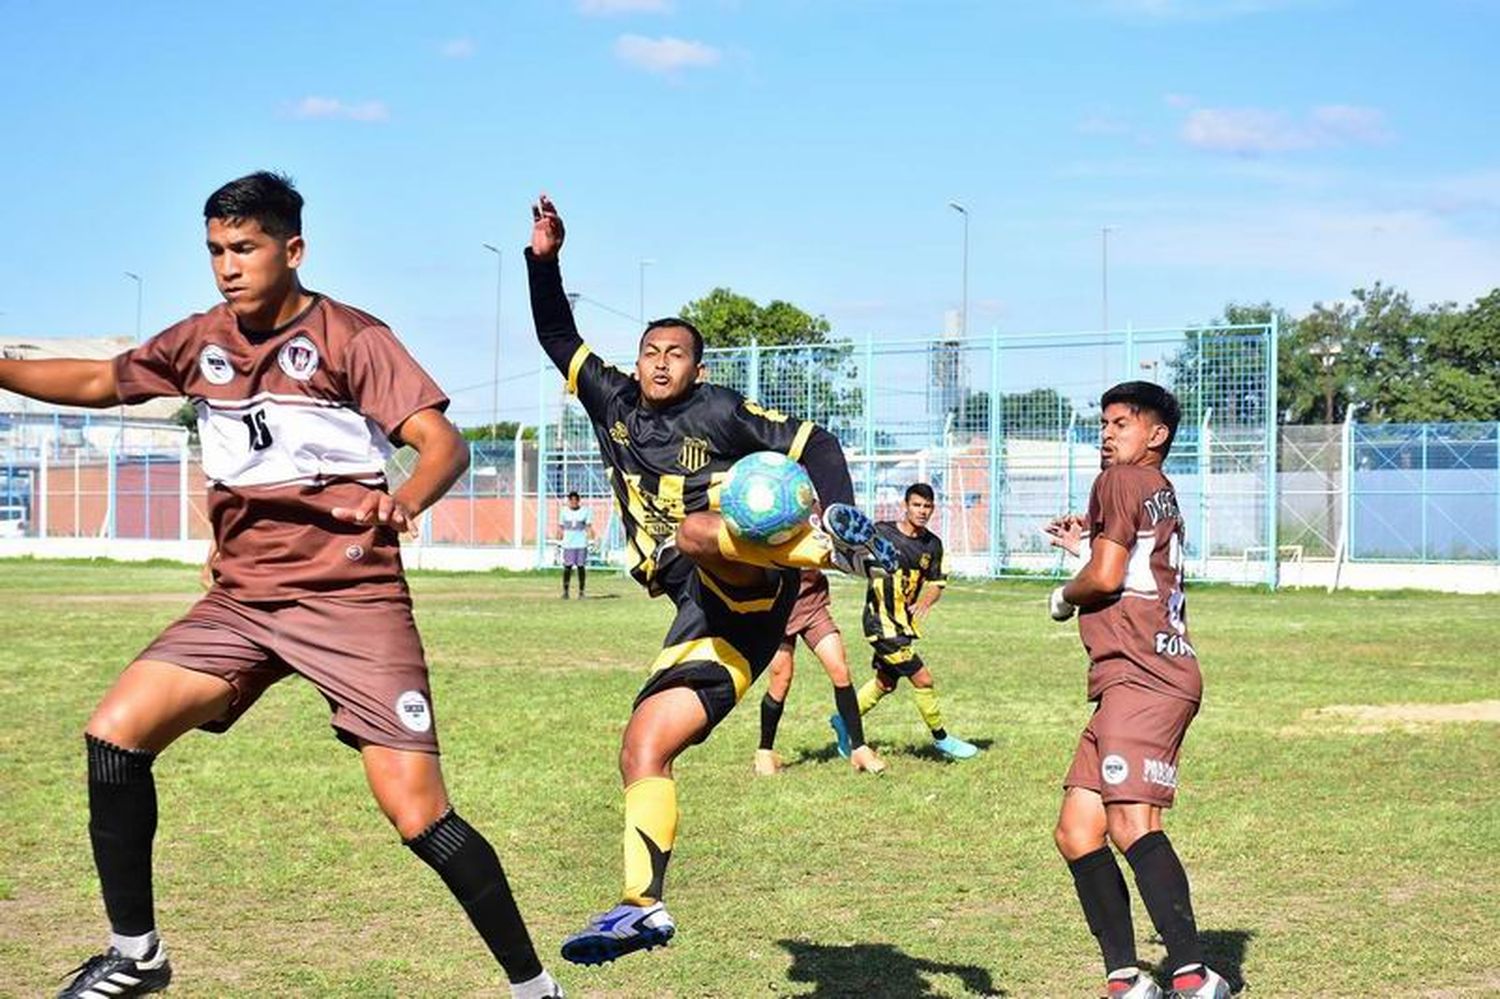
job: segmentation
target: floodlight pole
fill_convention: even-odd
[[[963,218],[962,257],[962,291],[960,321],[960,337],[967,337],[968,303],[969,241],[969,214],[965,206],[956,201],[950,201],[947,206],[960,214]]]
[[[134,342],[139,344],[141,335],[143,288],[143,280],[137,273],[123,272],[125,276],[135,282],[136,288],[136,300],[134,334]]]
[[[640,324],[643,328],[646,321],[645,296],[645,280],[646,268],[657,261],[648,258],[638,261],[638,316]]]

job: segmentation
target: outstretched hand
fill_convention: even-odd
[[[1063,549],[1075,557],[1080,554],[1085,521],[1080,515],[1070,513],[1054,519],[1043,528],[1043,532],[1048,536],[1050,545]]]
[[[534,222],[531,238],[531,249],[534,257],[544,260],[556,259],[566,237],[563,222],[554,205],[547,195],[542,194],[532,208],[532,213]]]
[[[400,532],[411,530],[415,523],[415,518],[402,503],[384,491],[372,490],[364,498],[357,507],[334,507],[330,512],[334,518],[345,522],[362,525],[378,525],[389,526]]]

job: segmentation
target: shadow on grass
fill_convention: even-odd
[[[1243,973],[1243,967],[1249,943],[1255,935],[1253,930],[1240,929],[1226,930],[1199,930],[1199,936],[1205,962],[1225,979],[1236,996],[1246,988]],[[1164,981],[1168,979],[1173,969],[1161,965],[1157,970],[1159,979]]]
[[[900,745],[892,745],[884,748],[876,747],[883,756],[906,756],[938,762],[951,762],[929,742]],[[837,749],[836,743],[831,742],[815,750],[800,750],[796,757],[784,762],[784,767],[791,767],[804,764],[826,764],[840,759]],[[995,739],[976,739],[971,742],[982,751],[990,749],[995,743]]]
[[[872,999],[919,999],[942,996],[927,976],[950,975],[960,978],[969,994],[983,996],[1006,996],[1007,992],[995,985],[988,971],[977,966],[949,964],[913,957],[889,944],[824,945],[800,940],[783,939],[777,943],[792,956],[792,964],[788,972],[788,981],[815,984],[815,991],[803,995],[824,998],[857,996]]]

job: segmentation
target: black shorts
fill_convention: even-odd
[[[656,692],[676,687],[693,688],[708,714],[708,725],[701,739],[727,716],[752,683],[767,668],[779,645],[799,589],[799,573],[795,570],[766,570],[763,582],[750,586],[729,586],[672,548],[665,562],[658,565],[652,584],[652,590],[669,596],[678,610],[649,678],[636,699],[636,707]]]
[[[889,638],[885,637],[869,639],[873,651],[871,666],[877,671],[901,676],[910,677],[923,668],[925,664],[914,648],[914,639],[908,636],[897,636]]]

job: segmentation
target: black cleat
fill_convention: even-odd
[[[122,999],[163,991],[170,983],[172,972],[164,946],[159,941],[150,955],[139,960],[126,957],[112,947],[102,954],[95,955],[68,973],[75,976],[58,994],[58,999]]]
[[[898,556],[894,545],[876,532],[874,521],[856,507],[844,504],[832,504],[823,511],[821,528],[833,544],[832,567],[851,575],[871,577],[888,575],[896,571]]]

